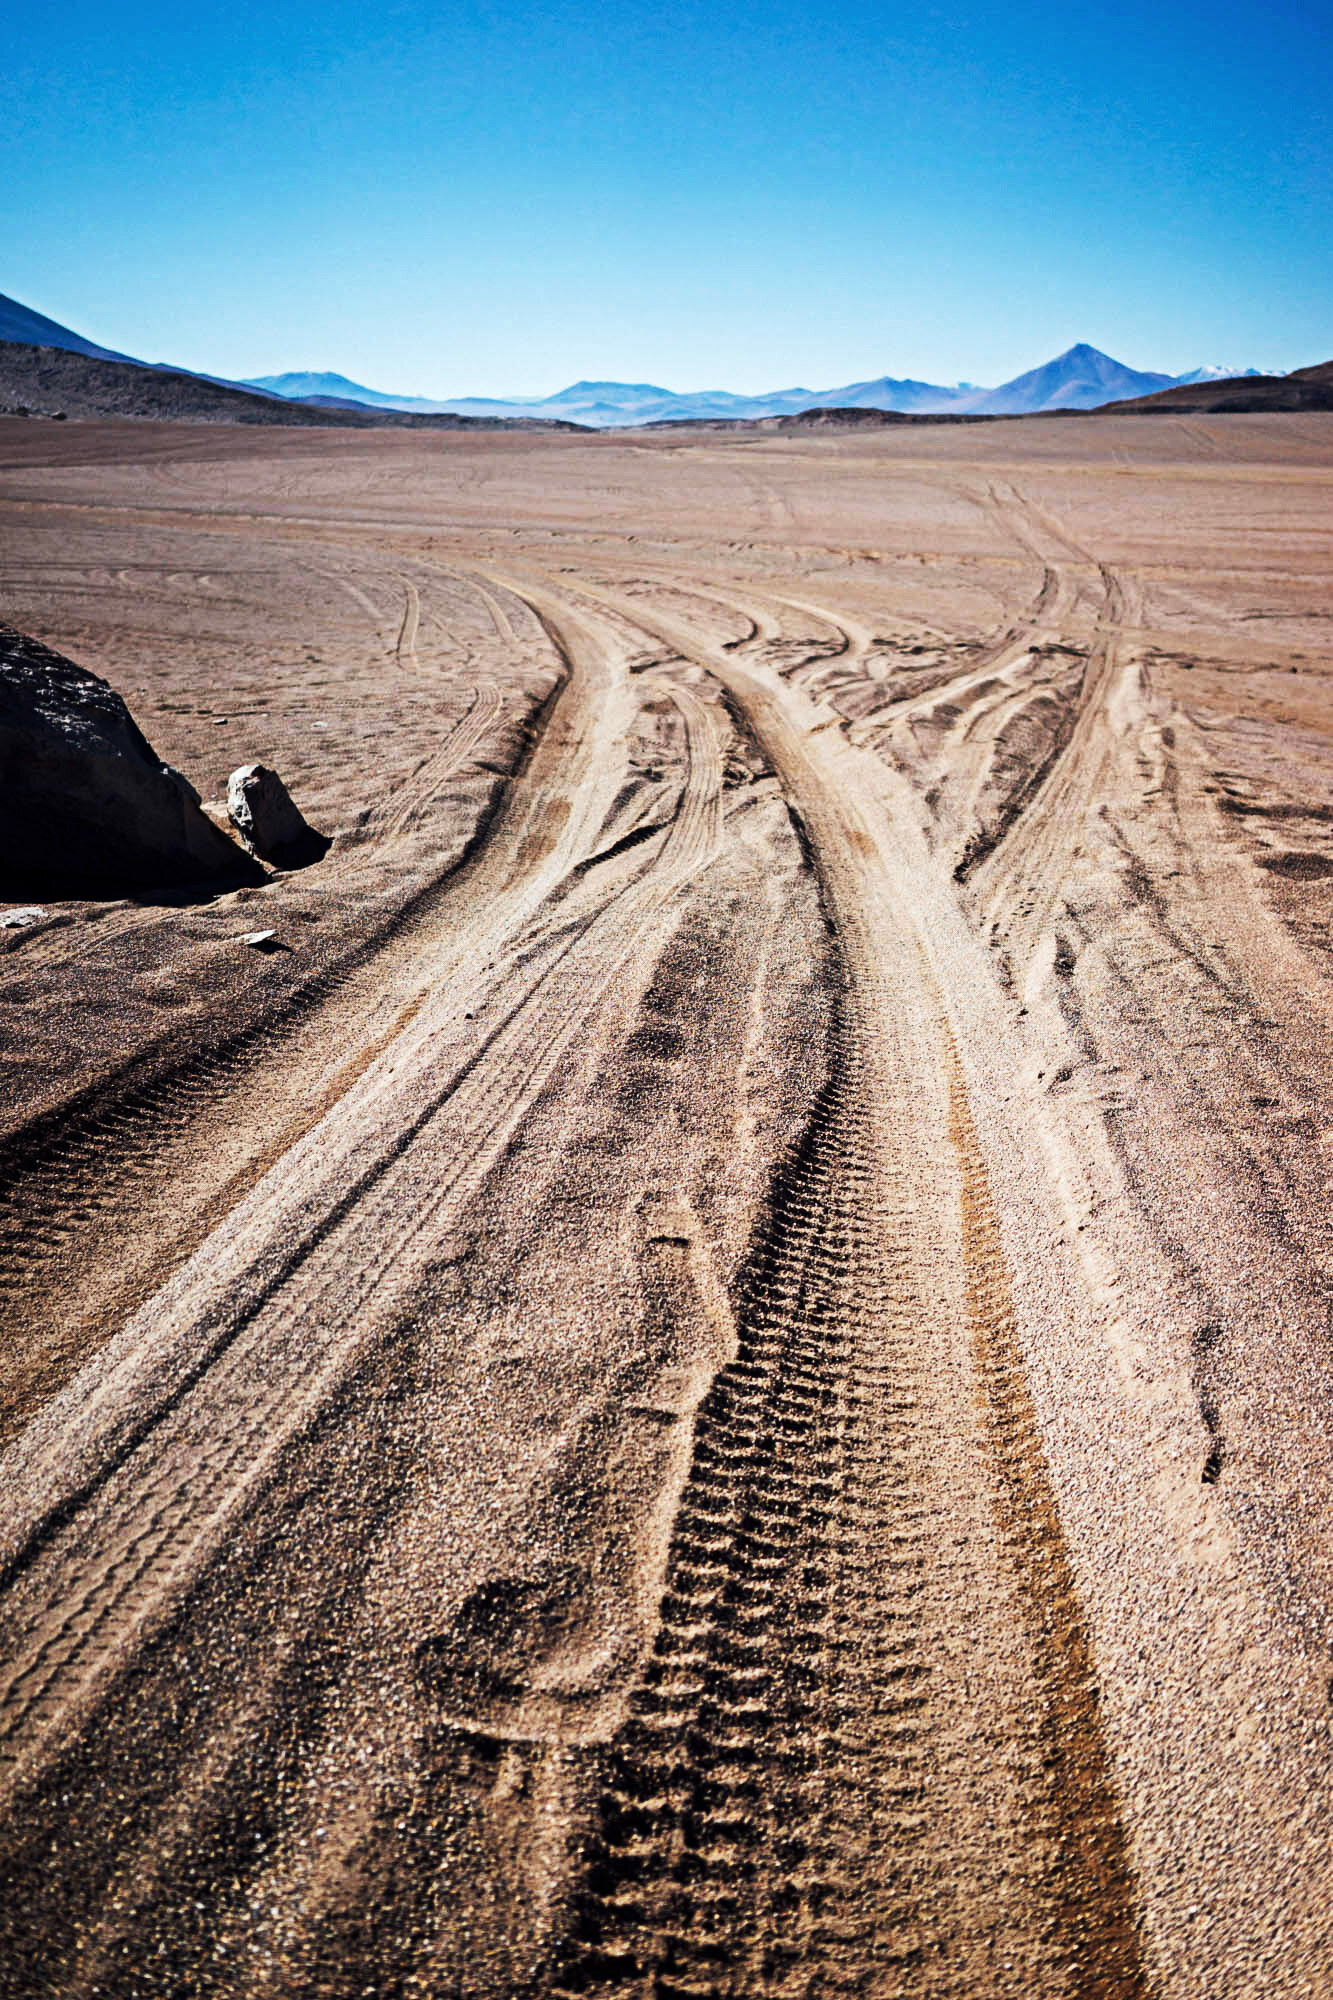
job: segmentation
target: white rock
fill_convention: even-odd
[[[251,852],[278,868],[298,868],[321,859],[331,842],[308,825],[276,772],[261,764],[252,764],[233,771],[228,784],[228,813],[243,842]]]

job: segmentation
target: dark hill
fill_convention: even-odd
[[[760,420],[755,427],[783,431],[798,431],[823,428],[848,429],[897,426],[981,423],[992,421],[990,415],[952,411],[905,411],[856,406],[822,406],[787,415]]]
[[[1305,368],[1284,376],[1249,375],[1168,388],[1152,395],[1104,404],[1097,414],[1110,415],[1137,413],[1183,414],[1256,413],[1279,411],[1333,410],[1333,360]]]
[[[14,299],[0,293],[0,342],[15,343],[61,349],[100,359],[132,362],[136,358],[100,346],[81,335]]]
[[[799,432],[815,430],[879,429],[904,426],[988,423],[997,420],[986,413],[936,412],[908,412],[856,406],[820,406],[781,416],[716,418],[675,418],[654,420],[636,427],[651,431],[678,430],[701,430],[742,433]]]
[[[68,417],[77,419],[136,418],[192,423],[233,423],[332,428],[394,427],[444,429],[513,428],[577,431],[581,425],[553,420],[518,420],[448,415],[418,415],[389,410],[314,407],[236,388],[184,372],[94,356],[62,348],[0,341],[0,414]]]

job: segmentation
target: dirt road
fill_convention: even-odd
[[[334,847],[319,867],[198,907],[63,904],[6,940],[0,1396],[0,1992],[12,1994],[1323,1995],[1333,1979],[1329,1846],[1330,970],[1333,786],[1326,624],[1333,422],[1292,417],[913,430],[908,441],[197,436],[153,427],[0,426],[5,615],[112,677],[160,749],[208,792],[226,758],[273,761]],[[238,941],[262,919],[287,949],[262,959]]]

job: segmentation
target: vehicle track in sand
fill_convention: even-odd
[[[388,840],[400,840],[414,832],[448,782],[467,767],[503,711],[503,696],[493,676],[479,673],[468,709],[456,722],[439,745],[397,787],[369,810],[362,822],[341,836],[340,850]],[[63,965],[104,955],[110,942],[137,933],[150,935],[164,923],[162,909],[132,905],[100,910],[86,937],[73,941],[69,935],[69,919],[61,916],[14,937],[8,948],[22,948],[30,958],[56,957]],[[314,573],[341,588],[370,614],[378,637],[383,637],[383,617],[365,591],[345,575],[319,570]],[[503,643],[515,654],[521,648],[494,597],[474,585]],[[395,665],[421,669],[415,650],[409,655],[390,643],[386,652]],[[417,616],[420,620],[420,593],[416,593]]]
[[[698,1412],[692,1469],[677,1518],[658,1642],[628,1723],[607,1752],[598,1837],[574,1912],[562,1990],[672,1995],[839,1992],[1130,1995],[1145,1991],[1133,1924],[1134,1892],[1098,1723],[1095,1679],[1018,1358],[989,1195],[958,1066],[941,1040],[939,1000],[892,881],[891,842],[839,767],[858,753],[817,728],[818,713],[667,614],[653,615],[638,599],[617,608],[721,680],[781,776],[818,864],[845,978],[831,1080],[803,1145],[781,1174],[768,1225],[738,1289],[739,1351]],[[978,1678],[986,1680],[987,1734],[996,1762],[980,1771],[965,1750]]]
[[[1029,607],[980,647],[970,646],[961,671],[938,668],[926,689],[903,696],[896,687],[891,655],[864,621],[797,596],[748,585],[743,596],[678,576],[661,577],[662,587],[744,616],[751,628],[747,637],[725,641],[727,651],[762,659],[845,717],[848,739],[920,770],[919,783],[936,797],[947,790],[952,817],[957,819],[959,864],[964,877],[1019,813],[1063,747],[1088,679],[1085,670],[1076,689],[1053,698],[1047,655],[1059,656],[1066,682],[1083,648],[1066,646],[1065,632],[1082,590],[1069,559],[1096,570],[1093,559],[1015,487],[990,484],[981,498],[968,494],[992,522],[1042,567],[1041,583]],[[1007,731],[1038,714],[1051,741],[1026,763],[1025,782],[1007,781],[1000,813],[979,811]],[[782,627],[783,610],[821,623],[831,635],[826,647],[813,649]]]
[[[96,1388],[87,1381],[23,1466],[0,1529],[11,1552],[3,1579],[6,1675],[0,1687],[0,1750],[15,1783],[30,1777],[51,1735],[65,1731],[104,1675],[118,1668],[264,1477],[288,1438],[352,1364],[373,1313],[381,1320],[414,1282],[430,1245],[446,1237],[565,1056],[633,960],[652,966],[676,891],[712,858],[720,827],[721,758],[714,713],[687,688],[659,682],[682,716],[688,760],[678,812],[648,858],[536,952],[526,951],[484,1006],[461,965],[440,969],[441,999],[419,1013],[300,1144],[289,1149],[198,1255],[118,1336]],[[506,926],[492,910],[490,951],[497,951]],[[473,966],[486,946],[471,938],[465,957]]]
[[[5,960],[16,1056],[58,1048],[71,1080],[175,1032],[172,1060],[95,1088],[76,1114],[19,1135],[0,1378],[17,1434],[0,1457],[1,1850],[12,1893],[0,1917],[0,1987],[79,2000],[168,1982],[190,2000],[348,2000],[367,1989],[475,2000],[737,2000],[861,1992],[888,2000],[1324,1999],[1329,1977],[1330,1217],[1333,869],[1325,627],[1329,439],[1256,418],[1225,425],[1226,468],[1174,419],[1060,420],[830,441],[366,440],[202,439],[154,509],[119,437],[18,439],[12,521],[91,584],[31,591],[33,630],[68,630],[114,678],[160,633],[149,683],[181,768],[205,771],[222,699],[247,730],[275,690],[272,759],[349,827],[319,872],[237,900],[235,929],[289,915],[294,958],[251,958],[214,908],[102,944],[52,929]],[[519,689],[536,739],[513,780]]]
[[[405,592],[405,605],[395,644],[395,652],[399,661],[415,671],[419,665],[416,649],[421,613],[420,596],[416,585],[410,578],[401,577]]]
[[[496,681],[482,678],[475,687],[467,713],[458,721],[438,749],[393,794],[376,806],[350,838],[348,844],[378,843],[403,839],[414,831],[418,821],[451,777],[474,757],[502,711],[503,697]]]
[[[736,1297],[737,1351],[698,1411],[692,1464],[672,1537],[658,1641],[626,1721],[606,1748],[598,1846],[574,1896],[558,1981],[567,1990],[705,1993],[916,1992],[1130,1996],[1142,1991],[1126,1860],[1100,1740],[1088,1657],[1014,1348],[1003,1266],[960,1073],[941,1040],[941,1003],[894,888],[889,837],[840,767],[859,753],[774,671],[604,590],[585,594],[615,615],[604,629],[567,589],[524,577],[510,582],[546,623],[586,694],[575,728],[538,746],[545,777],[476,864],[501,891],[451,952],[436,945],[433,990],[344,1089],[11,1452],[0,1526],[5,1673],[0,1683],[0,1791],[19,1799],[164,1619],[385,1319],[394,1316],[612,990],[645,978],[676,918],[676,896],[718,850],[723,772],[718,710],[669,668],[616,679],[626,629],[657,641],[720,685],[778,774],[816,859],[844,982],[830,1078],[803,1142],[783,1169]],[[685,732],[685,777],[671,822],[548,900],[592,841],[621,780],[611,744],[645,695],[671,702]],[[974,1756],[978,1702],[993,1757]]]
[[[1101,793],[1116,737],[1113,704],[1128,664],[1124,633],[1141,621],[1141,594],[1135,578],[1101,567],[1104,599],[1076,698],[1066,710],[1045,757],[1010,792],[990,829],[969,838],[955,870],[957,879],[968,882],[985,919],[998,911],[997,884],[1003,880],[1007,902],[1016,906],[1021,923],[1009,922],[1007,951],[1011,962],[1024,966],[1050,926],[1063,883],[1087,838],[1087,820]]]
[[[536,743],[507,787],[496,818],[483,817],[484,845],[442,882],[430,881],[373,937],[211,1046],[133,1066],[9,1136],[0,1150],[0,1278],[3,1282],[4,1365],[0,1373],[0,1437],[107,1337],[272,1163],[328,1110],[416,1015],[444,964],[483,963],[485,943],[538,909],[562,870],[578,860],[588,812],[597,811],[601,782],[586,785],[587,757],[603,754],[616,729],[604,661],[590,653],[535,721]],[[388,806],[390,818],[404,805],[403,837],[434,791],[473,756],[500,711],[483,690],[420,782]],[[480,927],[468,922],[474,897],[489,913]],[[481,960],[468,941],[483,940]],[[148,924],[136,911],[124,922]]]
[[[397,659],[397,642],[388,637],[391,627],[391,617],[373,600],[365,589],[352,579],[336,571],[321,570],[318,574],[344,592],[367,613],[375,636],[390,658]]]
[[[1065,573],[1047,563],[1037,593],[1021,617],[1010,620],[999,634],[970,652],[964,670],[952,674],[944,670],[936,684],[917,694],[894,700],[890,688],[884,697],[893,704],[887,714],[874,714],[855,725],[853,739],[874,746],[909,729],[915,720],[928,716],[945,701],[954,704],[977,691],[992,679],[1000,679],[1048,637],[1053,637],[1073,597],[1073,586]]]
[[[997,528],[1042,567],[1042,582],[1028,610],[954,674],[903,701],[893,701],[890,683],[887,715],[854,721],[847,736],[910,768],[954,844],[956,881],[967,885],[988,919],[994,919],[997,881],[1012,889],[1023,919],[1012,953],[1024,964],[1048,931],[1059,887],[1077,856],[1085,821],[1105,779],[1111,743],[1111,710],[1126,664],[1125,635],[1142,621],[1142,596],[1136,579],[1096,560],[1058,519],[1009,482],[990,482],[980,496],[968,494]],[[1071,562],[1095,577],[1099,602],[1087,638],[1078,608],[1088,586],[1070,568]],[[811,685],[836,707],[841,691],[817,675]],[[856,660],[855,635],[848,633],[847,652]]]

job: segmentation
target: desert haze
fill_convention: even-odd
[[[565,433],[0,420],[0,613],[16,658],[55,674],[43,646],[112,684],[158,757],[202,795],[225,857],[227,774],[258,764],[282,778],[315,843],[276,870],[234,847],[237,887],[52,894],[37,846],[7,856],[1,921],[0,1992],[7,1996],[1004,1996],[1004,2000],[1315,2000],[1333,1988],[1329,1751],[1333,1575],[1333,1076],[1333,414],[1165,412],[852,431]]]

